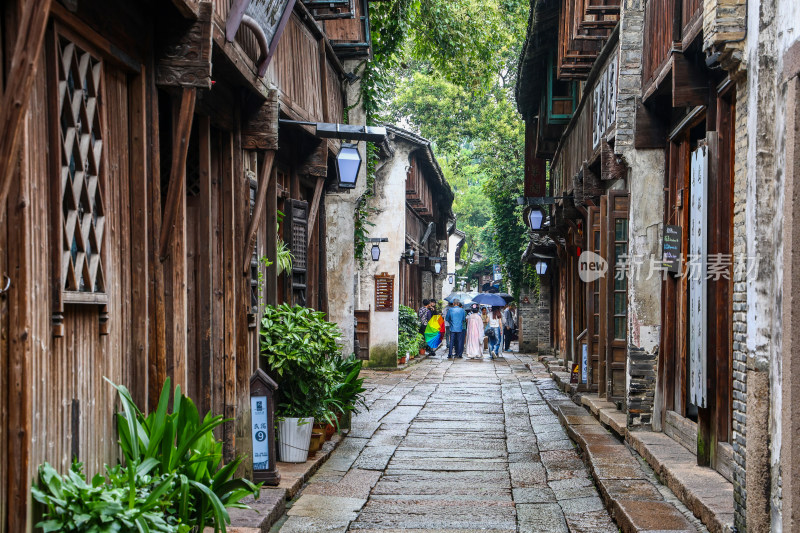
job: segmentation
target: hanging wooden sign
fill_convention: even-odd
[[[241,24],[247,25],[255,34],[262,48],[262,56],[259,60],[258,71],[259,77],[263,77],[291,14],[296,0],[233,0],[226,25],[226,41],[233,42]]]
[[[375,311],[390,312],[394,310],[394,275],[390,275],[386,273],[375,275]]]

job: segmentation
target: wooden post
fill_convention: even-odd
[[[173,140],[173,149],[170,174],[170,179],[159,243],[159,258],[163,263],[167,254],[167,249],[172,233],[179,202],[183,196],[185,185],[185,177],[186,161],[196,98],[196,89],[189,87],[183,87],[181,95],[180,110]]]
[[[255,236],[266,202],[269,185],[272,180],[272,171],[275,155],[275,150],[267,150],[259,174],[259,181],[255,206],[246,234],[243,255],[243,260],[242,271],[244,275],[248,274],[250,268],[251,254]]]
[[[14,173],[13,170],[17,160],[14,156],[18,148],[21,129],[26,111],[49,16],[52,0],[30,0],[24,4],[23,11],[18,24],[16,41],[7,78],[8,84],[3,94],[0,109],[0,212],[4,211]]]

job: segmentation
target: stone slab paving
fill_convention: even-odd
[[[285,533],[354,531],[359,533],[426,532],[452,533],[583,532],[618,532],[581,457],[555,414],[547,407],[546,397],[558,391],[541,390],[533,380],[530,357],[509,353],[504,359],[476,361],[430,358],[398,371],[367,371],[365,401],[369,409],[353,417],[351,432],[289,507],[283,522],[272,530]]]

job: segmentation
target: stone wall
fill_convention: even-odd
[[[548,353],[552,350],[550,324],[550,299],[551,295],[549,275],[540,278],[541,285],[538,296],[532,292],[523,291],[518,308],[519,336],[519,347],[521,353]],[[527,297],[529,303],[524,303]]]
[[[657,354],[649,352],[643,348],[629,345],[627,362],[628,368],[629,383],[626,400],[627,414],[627,427],[638,427],[649,428],[652,423],[656,376]]]
[[[615,142],[615,152],[622,156],[629,168],[627,183],[630,196],[629,233],[629,254],[641,268],[630,273],[628,293],[628,314],[629,318],[626,401],[629,426],[650,426],[652,422],[656,383],[657,360],[661,323],[661,275],[650,275],[649,266],[659,259],[663,216],[664,151],[659,149],[651,150],[636,150],[634,144],[636,111],[641,92],[643,35],[645,2],[641,0],[624,0],[620,30],[620,63],[617,111],[617,130]]]
[[[743,77],[737,85],[736,117],[735,136],[734,191],[733,248],[734,261],[733,284],[733,375],[732,406],[733,410],[732,435],[731,441],[734,461],[733,472],[735,511],[734,523],[740,532],[746,531],[745,524],[746,486],[746,398],[747,392],[746,369],[747,352],[746,343],[747,330],[746,243],[745,209],[746,201],[747,117],[747,80]]]

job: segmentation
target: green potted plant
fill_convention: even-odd
[[[327,423],[335,420],[336,404],[331,395],[332,380],[331,359],[342,355],[338,344],[341,334],[336,325],[326,321],[324,313],[298,306],[292,307],[284,304],[279,306],[266,306],[261,326],[260,354],[265,358],[269,373],[279,386],[276,395],[276,415],[278,419],[278,451],[280,460],[286,462],[305,462],[307,458],[314,420]]]

